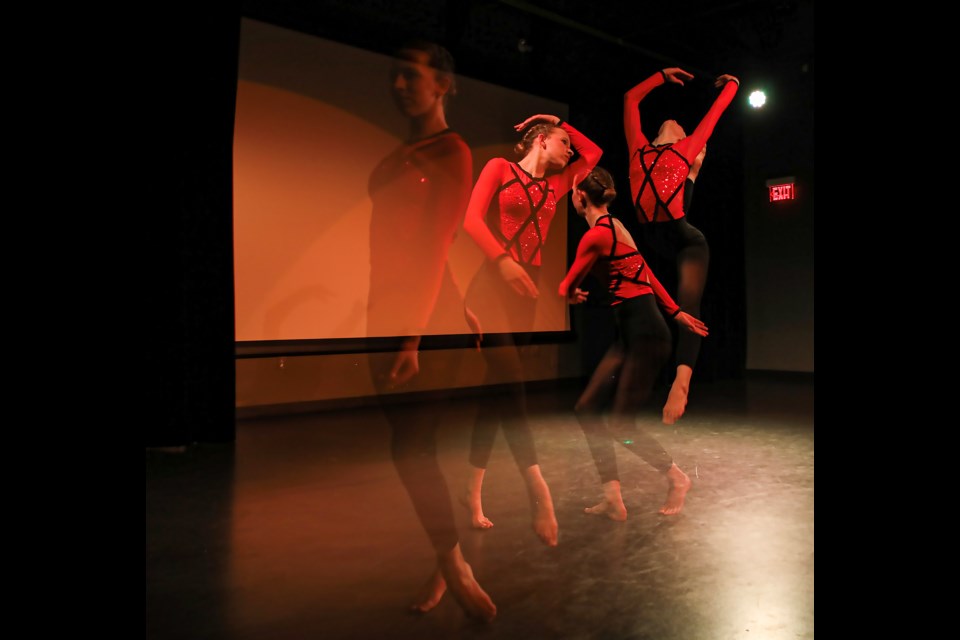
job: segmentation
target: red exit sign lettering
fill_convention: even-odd
[[[770,202],[789,200],[794,200],[796,196],[795,184],[795,180],[792,175],[787,177],[772,179],[766,181],[768,189]]]

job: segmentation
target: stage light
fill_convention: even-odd
[[[750,94],[748,99],[751,106],[755,108],[759,108],[763,106],[766,102],[766,96],[764,92],[759,90],[755,90]]]

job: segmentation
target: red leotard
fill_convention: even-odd
[[[502,158],[494,158],[484,166],[471,195],[464,221],[464,229],[477,243],[487,258],[472,280],[466,296],[468,305],[477,315],[484,330],[483,355],[487,363],[485,384],[508,383],[506,392],[496,402],[480,403],[471,439],[470,462],[474,468],[487,468],[497,431],[501,425],[517,466],[523,472],[537,463],[536,448],[527,417],[523,369],[518,343],[526,343],[533,328],[537,299],[517,294],[501,276],[494,260],[506,253],[519,262],[535,282],[541,263],[541,250],[556,211],[557,201],[572,188],[573,179],[577,174],[586,175],[599,161],[603,151],[569,124],[560,123],[580,157],[560,172],[543,178],[534,178],[517,164]]]
[[[449,129],[412,143],[402,145],[378,164],[369,178],[369,192],[373,203],[370,231],[370,285],[368,309],[369,335],[422,335],[437,306],[437,299],[444,279],[449,278],[448,253],[469,198],[472,179],[472,156],[469,148],[460,135]],[[461,302],[443,305],[461,314]]]
[[[628,299],[651,294],[656,295],[658,303],[671,317],[679,314],[680,308],[661,284],[636,248],[618,239],[612,216],[608,214],[600,217],[594,227],[587,231],[579,243],[575,260],[559,288],[560,295],[566,297],[569,291],[577,287],[591,270],[601,281],[606,283],[609,291],[614,297],[613,306]],[[617,254],[618,245],[624,250]]]
[[[617,238],[619,231],[609,214],[598,219],[596,224],[581,238],[575,261],[559,288],[559,294],[565,297],[591,270],[607,284],[616,300],[612,303],[616,320],[617,337],[595,370],[576,404],[575,412],[583,430],[602,483],[619,480],[614,439],[662,473],[667,473],[674,461],[656,439],[637,424],[636,413],[650,395],[658,374],[669,357],[671,333],[662,315],[657,309],[657,304],[675,317],[681,309],[665,291],[635,247]],[[601,413],[612,394],[608,421]]]
[[[541,250],[556,211],[557,200],[571,189],[574,176],[587,174],[599,161],[603,150],[566,122],[559,126],[566,131],[574,148],[579,152],[580,156],[576,161],[566,166],[561,173],[542,178],[534,178],[517,164],[502,158],[491,159],[482,170],[469,201],[463,227],[478,244],[489,259],[495,259],[506,251],[519,263],[537,266],[541,264]]]
[[[628,91],[624,97],[624,129],[631,154],[629,168],[631,191],[639,222],[644,223],[679,219],[684,217],[684,184],[691,165],[708,140],[720,116],[733,99],[738,87],[737,82],[727,82],[708,112],[692,134],[675,143],[655,146],[650,144],[641,129],[639,103],[652,89],[665,83],[666,79],[662,72],[658,72]]]
[[[397,336],[431,336],[431,322],[448,313],[463,320],[462,303],[447,263],[448,253],[468,199],[472,178],[472,156],[461,136],[447,129],[425,138],[399,146],[376,166],[369,179],[369,193],[373,203],[370,228],[370,288],[368,304],[368,336],[394,338],[391,350],[368,353],[370,372],[379,399],[389,398],[392,372],[399,362],[402,342]],[[436,434],[441,414],[436,405],[406,407],[387,400],[380,407],[391,428],[390,457],[436,552],[448,552],[458,544],[459,537],[448,491],[436,458]],[[412,379],[449,379],[457,373],[459,362],[455,357],[433,357],[437,352],[426,350],[417,360],[419,373]]]

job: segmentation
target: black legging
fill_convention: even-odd
[[[644,243],[652,248],[661,256],[667,259],[676,261],[678,277],[678,287],[676,301],[684,311],[695,317],[700,318],[700,307],[708,274],[709,260],[709,249],[705,236],[684,217],[678,220],[641,224]],[[676,364],[695,368],[701,345],[701,337],[693,332],[681,331],[677,340]]]
[[[575,412],[584,432],[602,483],[619,479],[613,438],[617,440],[629,450],[662,473],[666,473],[672,465],[673,459],[652,436],[635,424],[635,413],[649,397],[660,371],[669,358],[671,346],[671,334],[652,293],[627,300],[614,307],[617,326],[617,338],[597,367],[575,406]],[[612,405],[607,425],[601,412],[612,398]]]
[[[392,460],[417,514],[437,553],[449,552],[459,541],[448,485],[437,460],[436,434],[443,412],[438,404],[449,400],[449,392],[438,391],[439,396],[429,401],[399,401],[390,395],[391,390],[387,389],[385,377],[393,365],[396,355],[395,351],[369,354],[370,369],[383,413],[391,428],[391,450]],[[429,336],[423,338],[419,358],[420,376],[430,379],[452,379],[456,374],[459,363],[458,359],[429,348]]]
[[[532,432],[528,423],[524,379],[520,347],[529,344],[536,311],[536,300],[516,293],[500,276],[496,263],[486,261],[471,283],[466,296],[466,303],[479,319],[484,335],[481,350],[487,366],[485,385],[506,385],[503,394],[480,402],[471,437],[470,464],[476,468],[485,469],[490,459],[498,427],[502,425],[504,435],[520,472],[538,463]],[[529,275],[536,284],[539,274],[539,267],[524,265]],[[488,328],[492,328],[494,333],[487,334]]]

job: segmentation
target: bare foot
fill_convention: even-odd
[[[627,512],[624,505],[621,500],[620,505],[616,505],[605,499],[593,507],[588,507],[584,509],[585,513],[593,515],[604,515],[613,520],[622,522],[627,520]]]
[[[426,613],[435,607],[440,601],[446,591],[446,582],[439,568],[437,568],[432,575],[424,585],[414,601],[410,607],[410,611],[418,613]]]
[[[470,565],[464,560],[459,543],[451,551],[438,556],[439,568],[447,587],[467,614],[486,622],[492,621],[496,615],[496,606],[475,579]]]
[[[663,415],[662,420],[663,424],[671,425],[675,424],[684,414],[688,396],[688,387],[681,386],[675,382],[670,391],[662,412]]]
[[[485,475],[485,469],[471,466],[469,477],[467,479],[464,491],[459,498],[460,503],[467,509],[470,515],[472,527],[478,529],[488,529],[493,527],[493,523],[483,514],[481,500],[483,479]]]
[[[674,515],[680,512],[684,505],[686,495],[692,484],[688,476],[674,463],[666,475],[670,484],[666,501],[659,512],[664,515]]]
[[[540,539],[548,546],[558,546],[558,524],[556,519],[551,495],[548,487],[541,473],[539,464],[535,464],[528,468],[524,474],[533,513],[533,529]]]
[[[494,526],[492,522],[483,513],[480,492],[473,492],[468,488],[459,498],[460,503],[467,509],[470,515],[471,525],[474,528],[483,530],[488,529]]]
[[[627,518],[627,512],[622,497],[619,480],[614,480],[603,483],[604,499],[598,504],[592,507],[585,508],[583,512],[593,515],[605,515],[611,519],[617,521],[625,521]]]
[[[688,399],[689,390],[693,372],[692,366],[683,364],[679,364],[666,402],[663,408],[663,416],[662,420],[664,424],[672,425],[676,423],[684,414]]]
[[[548,546],[557,546],[558,542],[558,523],[555,516],[552,500],[548,494],[546,503],[543,501],[538,501],[533,520],[533,529],[540,539]]]

